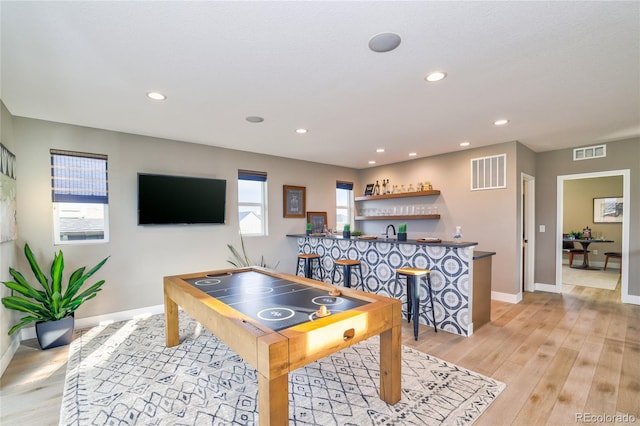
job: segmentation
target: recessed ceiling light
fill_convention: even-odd
[[[425,80],[429,82],[436,82],[444,79],[447,75],[445,72],[440,71],[436,71],[429,74],[425,77]]]
[[[376,162],[372,160],[368,161],[368,164],[376,164]]]
[[[401,42],[400,36],[394,33],[380,33],[371,38],[368,45],[372,51],[382,53],[391,51],[398,47]]]
[[[162,101],[166,100],[167,98],[164,94],[157,92],[148,92],[147,95],[147,97],[153,100]]]
[[[260,123],[264,121],[264,118],[257,116],[248,116],[247,118],[246,116],[246,121],[253,123]]]
[[[380,148],[376,149],[377,154],[378,153],[382,153],[386,151],[382,148]]]
[[[417,155],[417,153],[413,152],[412,152],[408,154],[410,155],[408,156],[412,157]]]
[[[508,119],[499,119],[495,121],[494,122],[493,124],[497,126],[501,126],[505,125],[510,122],[509,121]]]
[[[464,141],[466,142],[461,142],[459,145],[459,146],[464,147],[470,146],[470,142]]]
[[[303,128],[299,128],[295,130],[296,133],[301,134],[305,134],[309,131],[308,130]]]

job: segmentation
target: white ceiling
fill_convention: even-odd
[[[536,152],[598,143],[640,135],[640,2],[479,2],[330,2],[326,1],[200,2],[17,2],[1,1],[1,98],[13,115],[217,146],[356,168],[371,167],[367,160],[376,160],[378,165],[407,160],[411,150],[421,157],[459,150],[459,142],[469,141],[473,147],[518,140]],[[375,53],[367,48],[370,37],[382,32],[397,32],[403,41],[393,52]],[[432,70],[444,70],[449,76],[439,83],[426,83],[423,78]],[[144,94],[155,89],[169,96],[165,102],[150,102]],[[246,116],[264,116],[265,122],[256,125],[245,121]],[[505,116],[511,123],[498,129],[492,121]],[[301,126],[310,130],[303,136],[293,131]]]

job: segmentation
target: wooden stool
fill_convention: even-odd
[[[613,258],[619,259],[620,263],[620,274],[622,271],[622,253],[618,252],[605,252],[605,261],[604,268],[602,269],[606,270],[607,269],[607,265],[610,257]]]
[[[426,280],[429,298],[430,308],[432,315],[433,324],[435,332],[437,332],[434,303],[430,278],[430,270],[410,267],[404,267],[396,270],[396,281],[397,283],[401,275],[407,278],[407,314],[408,322],[410,322],[413,314],[414,334],[414,339],[418,341],[418,329],[420,308],[419,287],[421,280],[421,278],[426,276]]]
[[[303,261],[304,271],[304,276],[307,278],[313,279],[313,268],[312,264],[314,260],[317,260],[320,280],[324,279],[322,266],[320,260],[321,256],[317,254],[311,253],[307,254],[301,253],[298,256],[298,261],[296,271],[296,276],[300,273],[301,261]]]
[[[364,291],[364,284],[361,266],[361,262],[359,260],[343,259],[339,259],[335,261],[333,270],[332,271],[332,283],[335,283],[335,274],[337,271],[338,266],[343,266],[344,280],[344,286],[350,289],[351,285],[351,275],[352,267],[356,267],[357,265],[360,277],[360,281]]]

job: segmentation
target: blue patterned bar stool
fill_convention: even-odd
[[[396,284],[401,277],[405,277],[407,281],[407,317],[409,323],[413,315],[414,335],[414,339],[418,341],[418,328],[420,308],[419,287],[422,277],[426,277],[426,281],[428,292],[428,301],[430,305],[428,308],[431,312],[435,332],[437,332],[435,316],[435,312],[430,277],[430,270],[426,269],[409,267],[403,267],[396,270]]]
[[[296,271],[296,275],[299,275],[301,266],[305,267],[304,268],[304,276],[307,278],[313,279],[313,261],[316,260],[318,264],[317,263],[317,267],[319,271],[319,275],[321,282],[324,278],[323,273],[323,269],[320,260],[321,256],[317,254],[312,253],[306,254],[301,252],[298,256],[298,261]],[[300,262],[303,261],[303,264]]]
[[[362,272],[361,263],[359,260],[343,259],[339,259],[335,261],[333,270],[332,271],[332,283],[335,283],[335,275],[337,271],[338,266],[343,266],[344,278],[344,286],[350,289],[351,285],[351,276],[352,268],[357,266],[358,268],[360,282],[364,291],[364,284]]]

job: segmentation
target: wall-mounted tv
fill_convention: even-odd
[[[225,222],[226,185],[226,180],[220,179],[162,175],[138,173],[138,225],[189,224],[221,224]]]

